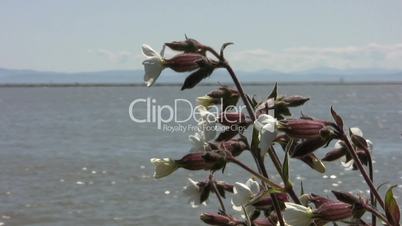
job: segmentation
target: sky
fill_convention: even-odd
[[[0,0],[0,68],[27,69],[68,72],[142,69],[141,44],[146,43],[159,50],[164,42],[184,39],[185,34],[215,48],[219,48],[222,43],[230,41],[236,44],[227,48],[226,55],[228,60],[234,68],[251,71],[268,69],[287,72],[329,67],[342,69],[359,68],[402,69],[402,0],[345,0],[263,1],[203,1],[155,0],[151,1],[95,0],[37,0],[33,1],[19,0]]]

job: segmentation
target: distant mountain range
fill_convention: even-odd
[[[315,69],[289,73],[285,73],[271,70],[263,70],[251,72],[241,71],[237,72],[240,80],[249,83],[261,83],[284,82],[378,82],[402,82],[402,70],[364,69],[347,69],[347,70],[331,68],[317,68]],[[0,67],[0,84],[94,84],[143,84],[143,70],[116,70],[104,71],[84,72],[68,73],[45,71],[25,70],[5,69]],[[189,73],[177,73],[170,70],[171,69],[165,69],[158,80],[158,84],[167,83],[182,83]],[[220,69],[213,73],[211,77],[202,81],[205,83],[215,83],[219,82],[224,83],[230,82],[230,77],[224,70]]]

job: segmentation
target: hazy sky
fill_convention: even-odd
[[[355,68],[381,68],[402,69],[402,0],[362,0],[246,1],[189,1],[167,0],[163,1],[77,0],[31,0],[0,0],[0,67],[12,68],[63,71],[82,71],[120,69],[140,69],[142,58],[140,51],[141,44],[146,43],[159,50],[163,42],[183,39],[185,34],[218,48],[222,42],[231,41],[235,42],[235,46],[228,48],[227,57],[237,69],[250,70],[271,69],[283,71],[301,70],[318,67]]]

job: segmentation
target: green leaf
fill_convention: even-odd
[[[277,83],[275,83],[274,87],[267,99],[272,98],[276,99],[277,95],[278,95],[277,90]]]
[[[286,151],[283,164],[283,169],[282,167],[283,172],[282,173],[284,178],[283,178],[285,185],[288,185],[290,183],[289,180],[289,157],[288,150],[286,150]],[[288,142],[290,143],[293,141]]]
[[[260,142],[258,137],[259,133],[260,132],[253,127],[252,139],[251,146],[251,150],[253,153],[257,153],[258,149],[259,142]]]
[[[343,129],[343,121],[341,117],[336,113],[332,106],[331,107],[331,113],[333,117],[334,120],[341,130]]]
[[[399,225],[400,215],[400,210],[397,202],[395,198],[394,197],[392,190],[397,186],[395,185],[393,186],[391,186],[386,193],[385,200],[385,211],[387,218],[391,224],[392,225]]]

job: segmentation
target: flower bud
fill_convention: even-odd
[[[352,142],[355,146],[356,147],[360,149],[367,149],[368,151],[368,145],[367,141],[363,137],[356,135],[352,134],[351,136],[351,140]]]
[[[194,53],[181,53],[183,54],[178,54],[172,58],[170,59],[166,59],[165,62],[165,66],[168,67],[177,72],[183,72],[192,71],[199,68],[200,67],[199,62],[207,59],[202,55]]]
[[[272,222],[267,218],[259,218],[253,221],[253,225],[258,226],[273,226],[277,225]]]
[[[252,121],[248,118],[247,118],[245,114],[241,112],[222,112],[219,117],[218,119],[219,123],[226,126],[237,125],[248,125],[252,123]]]
[[[224,162],[221,156],[218,156],[214,153],[208,152],[202,153],[204,152],[197,152],[193,153],[189,153],[179,160],[175,161],[178,166],[185,169],[190,170],[215,170],[223,167]]]
[[[221,188],[222,190],[227,191],[233,193],[233,189],[234,185],[226,183],[223,181],[216,181],[216,185],[219,191]]]
[[[315,207],[318,208],[323,204],[329,202],[333,202],[333,200],[327,198],[322,196],[311,193],[308,197],[308,201],[314,203]]]
[[[296,107],[302,105],[310,99],[310,98],[297,95],[292,95],[294,96],[291,96],[280,98],[280,101],[285,102],[288,107]]]
[[[353,215],[353,211],[352,206],[346,203],[335,201],[329,201],[331,202],[326,202],[322,204],[319,208],[313,211],[314,217],[327,221],[337,221],[352,217]]]
[[[208,107],[211,105],[215,105],[222,104],[222,111],[228,110],[227,107],[230,106],[235,106],[237,103],[239,99],[239,94],[237,90],[230,88],[226,86],[222,86],[215,90],[210,92],[205,96],[197,98],[198,103],[203,106]]]
[[[268,99],[260,104],[259,104],[255,110],[256,114],[256,117],[259,117],[259,115],[264,114],[268,114],[268,111],[272,109],[274,109],[275,105],[275,100],[274,98],[270,98]]]
[[[240,137],[242,138],[237,138],[226,141],[220,143],[219,148],[222,150],[231,152],[231,153],[234,157],[238,156],[245,150],[249,149],[249,146],[247,142],[247,138],[246,140],[245,137]]]
[[[200,215],[200,219],[205,223],[210,225],[225,226],[235,226],[241,223],[240,221],[230,216],[221,215],[221,214],[214,213],[208,212],[210,213],[204,213]]]
[[[253,203],[252,205],[258,209],[262,210],[266,210],[266,209],[274,207],[273,206],[273,201],[271,197],[272,196],[266,196],[262,198]],[[285,193],[277,193],[279,194],[275,194],[276,197],[279,201],[283,202],[287,202],[288,200],[288,195]]]
[[[301,158],[315,151],[321,147],[322,147],[328,143],[328,140],[324,139],[320,137],[315,137],[317,138],[309,139],[308,139],[297,145],[296,146],[294,150],[291,154],[291,157],[297,158]]]
[[[324,121],[319,120],[297,119],[290,119],[288,120],[282,120],[280,121],[278,129],[284,132],[289,136],[295,138],[307,139],[320,137],[326,127],[332,123]]]
[[[193,53],[198,52],[200,52],[202,48],[203,49],[204,46],[196,40],[194,39],[187,39],[184,41],[174,41],[169,43],[165,43],[165,45],[169,47],[171,49],[177,51],[181,51]]]
[[[324,161],[333,161],[338,159],[345,155],[346,147],[341,147],[343,148],[337,148],[330,150],[332,151],[327,152],[323,159],[321,160]]]
[[[352,194],[348,192],[344,192],[332,191],[332,192],[337,199],[342,202],[347,203],[351,205],[362,205],[362,200],[357,197],[356,197]]]

